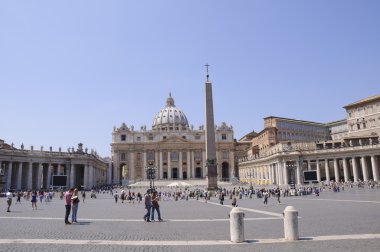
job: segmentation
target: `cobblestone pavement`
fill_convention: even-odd
[[[142,220],[145,210],[143,204],[115,203],[110,194],[101,194],[95,199],[87,198],[85,203],[80,202],[78,213],[79,224],[65,225],[63,220],[64,210],[63,201],[56,197],[52,202],[39,204],[37,210],[32,210],[31,203],[23,200],[21,204],[15,204],[15,198],[10,213],[6,213],[6,202],[4,198],[0,198],[0,233],[0,251],[195,251],[245,251],[249,250],[262,251],[312,251],[326,249],[336,251],[374,251],[380,247],[380,190],[360,189],[353,188],[339,193],[329,192],[322,192],[320,198],[313,195],[281,198],[282,204],[277,204],[276,199],[271,198],[267,207],[263,205],[262,199],[243,197],[238,203],[245,213],[245,236],[248,242],[243,244],[229,244],[229,216],[231,200],[227,199],[222,207],[215,198],[206,204],[203,200],[160,201],[163,222],[146,223]],[[294,206],[299,212],[299,234],[306,239],[295,242],[283,242],[283,227],[282,212],[288,204]],[[374,234],[372,238],[362,236],[365,234]],[[357,235],[350,237],[342,237],[342,235]],[[322,239],[317,241],[310,239]]]

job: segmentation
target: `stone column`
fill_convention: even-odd
[[[362,157],[361,158],[362,169],[363,177],[363,181],[369,181],[368,170],[367,164],[365,156],[364,156]]]
[[[284,181],[284,185],[289,185],[289,174],[288,169],[286,165],[286,162],[284,162],[283,165],[283,173],[284,177],[283,175]]]
[[[330,181],[330,177],[329,168],[329,164],[328,159],[325,159],[325,167],[326,181],[328,184]]]
[[[108,163],[107,176],[107,184],[111,184],[113,183],[112,172],[113,171],[112,162],[110,162]]]
[[[8,164],[7,175],[6,188],[7,190],[12,187],[12,179],[13,167],[13,163],[11,160]]]
[[[76,187],[75,186],[75,169],[76,171],[75,166],[76,165],[72,163],[71,165],[70,174],[70,188]]]
[[[343,164],[344,180],[346,182],[350,181],[349,180],[349,174],[347,162],[347,158],[343,158],[342,160]]]
[[[134,155],[135,156],[133,151],[132,151],[128,154],[130,154],[128,169],[128,183],[132,183],[134,181],[135,177],[135,165],[134,163],[135,159]]]
[[[297,185],[301,185],[302,184],[301,171],[300,163],[298,160],[296,163],[296,173]]]
[[[21,190],[22,188],[22,174],[23,162],[19,162],[18,165],[18,169],[17,184],[17,190]]]
[[[167,173],[168,175],[168,179],[171,179],[172,178],[171,173],[172,173],[171,168],[171,152],[169,151],[168,151],[167,155],[168,154],[167,162],[168,166],[167,164],[168,169]]]
[[[285,180],[284,177],[284,171],[283,162],[281,162],[279,161],[277,165],[279,177],[279,185],[283,185]]]
[[[375,155],[372,155],[371,158],[371,162],[373,177],[373,179],[375,182],[379,182],[379,174],[378,165],[378,161]]]
[[[267,171],[269,184],[272,184],[273,183],[272,178],[272,165],[270,164],[268,165],[267,166]]]
[[[230,161],[230,167],[231,169],[230,174],[230,178],[232,177],[236,177],[235,170],[235,156],[233,151],[230,151],[229,155]]]
[[[41,162],[38,166],[38,170],[37,181],[37,186],[36,190],[39,190],[41,187],[42,181],[41,183],[43,170],[43,165]]]
[[[27,180],[27,190],[29,190],[33,189],[32,186],[33,188],[32,173],[32,169],[33,165],[32,164],[34,163],[30,162],[29,163],[28,169]]]
[[[179,150],[179,174],[178,178],[181,179],[183,179],[183,167],[182,156],[182,152],[183,151]]]
[[[334,158],[334,171],[335,181],[338,182],[340,181],[339,167],[338,160],[337,158]]]
[[[159,169],[160,179],[163,179],[163,155],[162,151],[159,151],[159,157],[160,155],[159,162]]]
[[[312,170],[311,169],[311,160],[307,160],[308,166],[308,171]]]
[[[91,188],[94,187],[95,184],[94,181],[95,183],[94,178],[94,168],[91,164],[89,167],[89,180],[88,178],[89,182],[88,180],[89,184],[89,189],[93,189]]]
[[[354,178],[354,182],[358,182],[359,178],[358,177],[358,172],[357,161],[355,157],[352,157],[353,174]]]
[[[145,169],[147,166],[147,154],[145,150],[143,153],[143,161],[142,174],[142,178],[145,180],[149,179],[147,178],[147,174],[145,170]]]
[[[191,156],[190,151],[187,151],[187,164],[186,162],[187,166],[187,179],[193,178],[192,177],[190,171],[190,166],[191,164],[190,159],[191,161],[190,154]]]
[[[87,164],[85,164],[84,169],[84,189],[89,189],[89,165]]]
[[[195,156],[193,149],[191,152],[191,166],[192,174],[192,178],[195,178],[195,159],[194,154]]]
[[[206,165],[207,162],[206,157],[206,153],[204,150],[202,153],[202,178],[206,178],[204,177],[207,176],[208,172],[208,167]],[[215,171],[217,169],[216,165],[215,167]]]
[[[53,168],[51,162],[50,164],[49,162],[48,167],[46,182],[46,188],[50,189],[51,183],[52,170]]]
[[[162,179],[160,177],[160,171],[159,160],[158,162],[159,158],[159,151],[155,150],[155,159],[154,164],[156,168],[157,166],[156,176],[156,180]]]
[[[319,160],[317,158],[316,162],[317,176],[318,183],[319,182],[321,182],[321,173]]]

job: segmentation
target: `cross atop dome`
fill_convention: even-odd
[[[169,98],[168,96],[166,103],[166,107],[175,107],[174,100],[171,95],[171,91],[169,94]]]

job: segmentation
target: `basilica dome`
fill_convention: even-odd
[[[155,117],[153,121],[152,129],[155,130],[161,129],[162,130],[185,130],[189,128],[189,126],[188,121],[186,116],[181,109],[177,108],[174,103],[174,99],[170,96],[172,95],[170,93],[168,99],[167,97],[166,105]]]

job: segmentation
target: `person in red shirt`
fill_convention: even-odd
[[[66,210],[65,217],[65,224],[71,224],[68,219],[70,214],[71,208],[71,200],[72,194],[74,190],[74,188],[69,189],[65,194],[64,197],[64,202]]]

